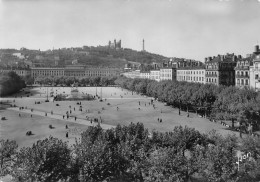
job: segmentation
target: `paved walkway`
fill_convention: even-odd
[[[53,113],[54,114],[48,113],[47,112],[47,116],[45,116],[46,112],[41,111],[37,110],[34,109],[32,113],[30,108],[26,109],[19,110],[19,107],[11,107],[7,109],[19,112],[24,113],[35,115],[51,118],[53,119],[57,119],[63,121],[76,123],[89,126],[95,126],[99,123],[93,122],[91,123],[89,120],[80,118],[77,118],[75,122],[75,117],[70,117],[67,119],[63,119],[63,116],[59,114]],[[100,126],[104,129],[110,129],[115,127],[115,126],[101,123]],[[67,118],[66,115],[65,118]]]

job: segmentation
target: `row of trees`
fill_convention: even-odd
[[[104,131],[99,125],[95,127],[90,127],[81,134],[81,138],[73,146],[69,147],[67,143],[56,138],[50,137],[43,140],[39,140],[30,147],[25,147],[18,150],[18,146],[14,141],[4,140],[0,140],[0,149],[1,175],[11,174],[18,181],[65,181],[65,180],[74,182],[81,181],[145,181],[149,182],[160,181],[219,181],[255,181],[260,179],[260,140],[255,138],[244,138],[240,146],[237,145],[238,142],[235,136],[222,137],[213,131],[207,134],[202,134],[194,129],[186,127],[175,127],[172,132],[162,133],[155,131],[151,133],[140,123],[135,124],[131,123],[128,127],[119,125],[115,128]],[[238,159],[236,156],[237,149],[246,153],[250,152],[250,157],[241,161],[237,165]]]
[[[253,90],[245,89],[240,89],[233,86],[225,87],[227,86],[218,86],[211,84],[190,83],[186,82],[170,81],[165,81],[157,82],[152,80],[142,79],[133,79],[121,77],[114,82],[124,88],[153,97],[174,107],[178,107],[180,110],[184,110],[188,112],[192,110],[197,113],[204,115],[213,119],[226,120],[232,120],[232,127],[234,127],[234,121],[237,120],[241,123],[247,124],[249,123],[253,124],[255,130],[258,129],[259,123],[260,116],[259,118],[260,106],[260,95]]]
[[[24,81],[14,72],[10,72],[6,73],[0,73],[0,97],[10,95],[17,92],[21,89],[25,87],[26,86]]]
[[[114,81],[118,78],[113,76],[109,77],[69,77],[63,76],[61,77],[41,77],[37,78],[37,83],[44,85],[51,84],[58,85],[62,85],[71,86],[71,84],[76,83],[83,86],[104,86],[115,85]]]

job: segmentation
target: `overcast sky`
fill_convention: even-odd
[[[138,50],[142,50],[142,39],[145,38],[145,49],[150,52],[157,53],[169,57],[180,57],[204,60],[204,57],[213,56],[218,54],[233,53],[245,55],[252,52],[257,42],[260,41],[260,0],[152,0],[0,0],[0,48],[15,48],[19,49],[22,47],[45,50],[54,48],[71,47],[106,45],[109,40],[118,39],[122,39],[122,47]]]

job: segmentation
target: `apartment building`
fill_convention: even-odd
[[[201,83],[205,84],[206,83],[205,74],[206,71],[204,66],[199,66],[201,67],[182,67],[177,69],[177,74],[176,79],[177,77],[177,81],[181,81],[192,82]]]
[[[249,69],[249,82],[250,88],[254,89],[256,91],[260,91],[260,50],[258,45],[255,46],[255,51],[252,56],[253,57],[252,64]]]
[[[153,80],[160,81],[160,70],[151,70],[150,73],[150,79]]]
[[[247,58],[241,59],[237,61],[237,64],[235,68],[235,85],[240,88],[245,88],[245,87],[249,88],[250,86],[250,66],[254,65],[253,64],[253,57],[249,57]]]
[[[140,73],[140,78],[145,79],[150,79],[150,72],[148,71],[143,71],[141,72]]]
[[[165,80],[176,80],[176,68],[165,67],[167,68],[161,68],[160,70],[160,74],[159,72],[160,76],[160,81]]]
[[[233,54],[229,54],[225,55],[219,55],[215,57],[209,57],[205,59],[206,71],[206,83],[218,85],[227,85],[225,86],[235,85],[235,69],[237,61],[237,56],[236,56]]]

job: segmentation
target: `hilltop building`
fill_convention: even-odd
[[[121,49],[121,41],[120,39],[117,43],[116,39],[114,39],[114,42],[109,41],[108,46],[109,48],[114,49]]]

